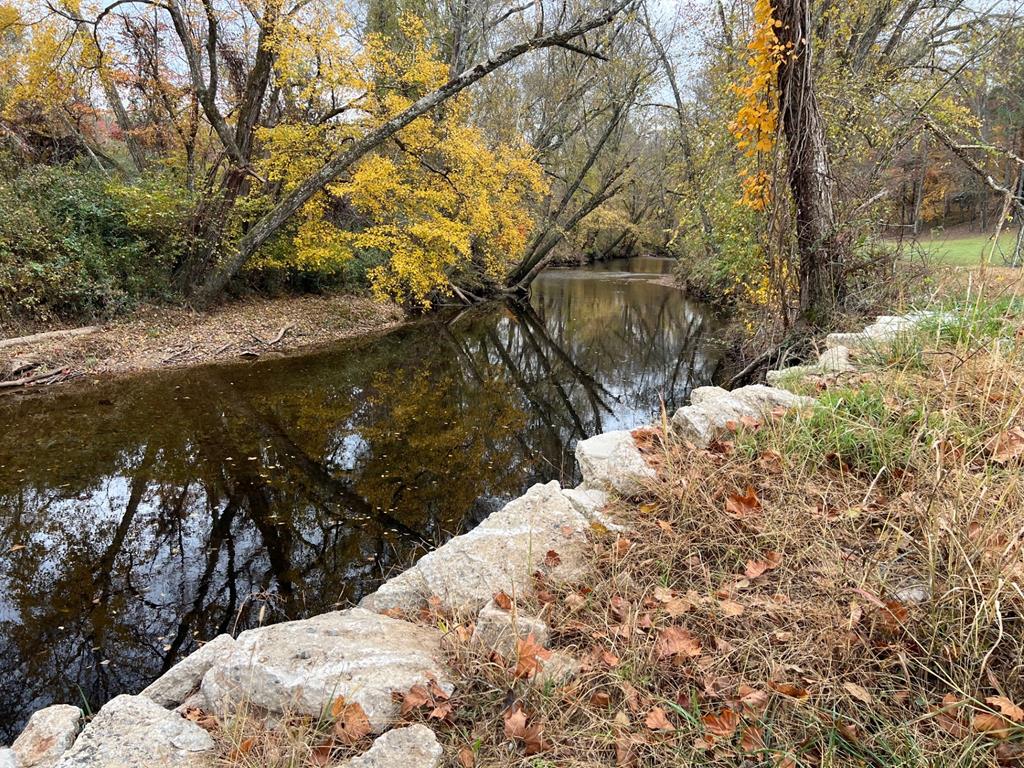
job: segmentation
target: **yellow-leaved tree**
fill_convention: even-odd
[[[533,223],[530,201],[546,191],[542,171],[526,143],[490,145],[470,121],[471,98],[464,93],[410,123],[379,149],[356,163],[346,177],[326,186],[303,206],[291,236],[294,249],[269,249],[257,263],[323,270],[341,266],[358,254],[378,262],[369,274],[375,290],[381,295],[428,308],[433,300],[464,288],[499,283],[525,247]],[[416,16],[402,15],[397,36],[369,35],[358,50],[346,45],[343,30],[351,24],[341,7],[318,6],[312,19],[298,17],[280,25],[270,43],[277,52],[277,75],[288,94],[289,111],[277,125],[259,131],[265,153],[256,170],[286,192],[306,178],[333,150],[381,125],[448,80],[448,67],[429,45],[425,27]]]

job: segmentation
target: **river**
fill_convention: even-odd
[[[384,576],[478,521],[535,482],[576,480],[572,448],[581,437],[647,423],[683,404],[691,388],[714,381],[722,361],[721,324],[706,307],[688,300],[664,280],[673,262],[653,257],[543,273],[536,282],[529,306],[496,304],[458,313],[439,313],[381,335],[343,342],[301,356],[161,373],[0,399],[0,743],[9,743],[31,711],[58,701],[95,709],[118,693],[138,691],[202,641],[264,622],[303,617],[350,604],[374,589]]]

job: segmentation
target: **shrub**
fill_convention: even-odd
[[[38,320],[99,318],[117,315],[144,298],[168,294],[170,272],[188,242],[185,219],[191,203],[187,192],[161,176],[146,177],[132,186],[93,170],[83,170],[68,166],[34,166],[0,180],[0,203],[6,215],[0,219],[0,296],[5,314]]]

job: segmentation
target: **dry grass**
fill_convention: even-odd
[[[455,662],[470,683],[460,691],[447,737],[453,765],[468,748],[479,766],[706,765],[1024,765],[1024,718],[1010,704],[1024,704],[1024,592],[1024,508],[1019,457],[1001,461],[1012,448],[1006,431],[1024,425],[1024,364],[1016,316],[989,309],[941,334],[924,332],[877,361],[878,369],[853,381],[830,382],[818,408],[741,431],[711,450],[697,451],[669,440],[650,441],[660,476],[640,503],[620,503],[619,514],[634,524],[627,538],[597,534],[593,578],[565,589],[547,588],[544,601],[522,606],[545,614],[555,634],[554,647],[571,652],[584,661],[583,671],[567,686],[538,686],[516,679],[511,666],[465,651]],[[503,723],[513,701],[529,714],[527,723],[544,729],[540,752],[528,757],[523,739],[507,739]]]
[[[470,646],[467,621],[433,614],[425,619],[446,629],[458,690],[438,713],[434,701],[408,715],[436,728],[450,766],[573,768],[585,766],[1024,766],[1024,522],[1023,455],[1024,410],[1024,307],[1006,299],[960,307],[960,321],[923,330],[873,358],[870,372],[821,383],[818,407],[741,429],[709,450],[696,450],[653,430],[639,435],[658,476],[643,498],[616,502],[613,512],[631,525],[628,535],[594,530],[592,574],[576,585],[537,584],[536,597],[522,597],[516,609],[544,616],[553,632],[552,649],[580,660],[580,672],[567,680],[539,681],[527,672],[550,661],[536,647],[521,648],[519,659],[503,659]],[[224,741],[228,765],[323,766],[307,730],[261,738],[285,742],[288,759],[240,759],[246,731]]]

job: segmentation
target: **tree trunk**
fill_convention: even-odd
[[[788,181],[796,209],[796,230],[799,261],[800,319],[813,326],[827,326],[845,298],[843,255],[838,236],[833,196],[833,182],[825,135],[825,126],[818,108],[814,89],[812,35],[809,0],[780,0],[777,10],[782,26],[779,31],[779,40],[790,52],[784,59],[778,73],[781,120],[787,148]]]

